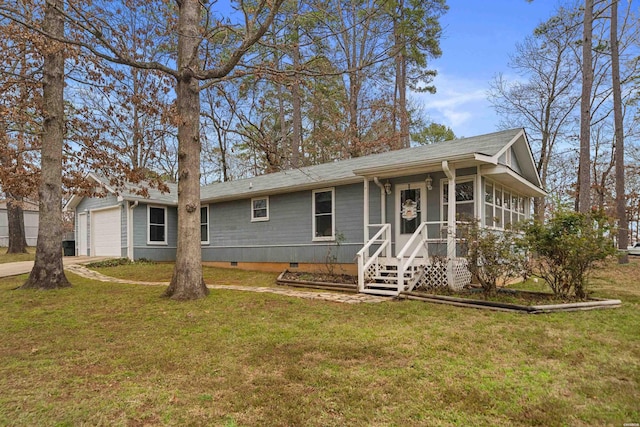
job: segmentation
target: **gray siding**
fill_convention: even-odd
[[[37,242],[38,227],[39,219],[39,212],[35,211],[29,211],[25,210],[23,213],[26,241],[28,246],[35,246]],[[0,247],[8,247],[9,239],[7,209],[0,209]]]
[[[148,250],[155,249],[162,249],[164,253],[166,248],[173,248],[174,252],[177,244],[177,209],[174,207],[166,207],[166,226],[167,244],[148,244],[148,206],[152,206],[163,207],[160,205],[141,203],[133,209],[133,246],[137,254],[139,250],[145,249],[145,251],[139,253],[148,253]],[[136,258],[142,257],[135,255]]]
[[[269,221],[251,222],[251,200],[247,199],[210,205],[210,245],[203,247],[203,260],[208,261],[281,262],[325,262],[327,256],[336,256],[339,262],[353,262],[356,253],[363,245],[363,193],[361,184],[335,187],[335,229],[339,242],[314,242],[312,232],[312,190],[286,194],[269,196]]]

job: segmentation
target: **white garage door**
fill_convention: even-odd
[[[121,224],[120,208],[118,208],[92,212],[91,223],[91,238],[93,251],[92,256],[112,256],[121,257]]]

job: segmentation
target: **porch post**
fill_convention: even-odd
[[[483,212],[484,210],[484,195],[482,182],[481,167],[479,164],[477,167],[476,185],[474,190],[475,194],[475,213],[476,219],[480,221],[479,224],[484,227],[485,224]]]
[[[448,215],[447,254],[447,280],[449,287],[453,287],[454,281],[453,267],[456,256],[456,191],[455,187],[456,179],[456,172],[454,167],[450,167],[448,161],[442,161],[442,167],[448,179]]]

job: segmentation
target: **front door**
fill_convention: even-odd
[[[395,251],[396,255],[403,249],[420,224],[426,220],[426,193],[424,183],[417,183],[399,184],[395,186],[395,209],[396,227],[395,236],[396,240]]]

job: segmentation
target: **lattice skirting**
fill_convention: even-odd
[[[433,260],[432,264],[426,266],[416,284],[415,289],[426,290],[442,288],[449,286],[447,278],[447,260]],[[455,290],[459,290],[471,283],[471,273],[467,267],[468,263],[465,258],[457,258],[453,260],[453,282],[451,288]]]

